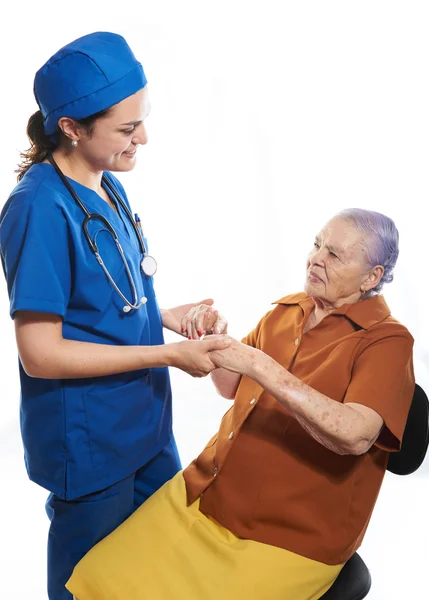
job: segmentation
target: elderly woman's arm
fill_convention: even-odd
[[[343,404],[328,397],[307,385],[291,374],[278,363],[264,353],[262,359],[255,362],[253,378],[298,420],[304,429],[315,439],[329,449],[339,454],[350,454],[359,455],[367,452],[377,439],[383,426],[383,420],[379,414],[369,407],[355,403]]]
[[[217,368],[211,372],[210,376],[215,387],[218,393],[226,399],[234,400],[241,378],[241,374],[232,372],[222,368]]]
[[[341,455],[350,454],[359,455],[365,453],[377,439],[383,426],[383,421],[379,414],[367,406],[356,403],[342,404],[318,392],[295,377],[268,355],[254,348],[234,340],[228,349],[211,353],[213,362],[219,366],[230,370],[236,373],[240,372],[256,381],[296,418],[307,432],[320,443],[329,449]]]

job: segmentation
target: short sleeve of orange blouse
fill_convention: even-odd
[[[264,316],[253,330],[240,341],[245,344],[255,348],[257,347],[257,341],[259,333],[262,327],[264,322],[268,316],[273,312],[270,309]]]
[[[382,450],[395,451],[399,450],[414,389],[414,379],[412,357],[413,338],[405,329],[400,333],[379,339],[368,345],[356,359],[353,368],[352,378],[347,390],[344,402],[362,404],[376,411],[382,418],[385,425],[376,443]]]

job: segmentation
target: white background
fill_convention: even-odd
[[[319,228],[338,210],[354,206],[382,211],[394,219],[400,231],[401,249],[395,280],[384,293],[393,313],[415,336],[415,368],[417,381],[429,391],[429,328],[426,312],[428,283],[427,220],[429,145],[429,9],[427,1],[281,1],[129,0],[125,2],[95,2],[76,0],[70,4],[54,2],[11,3],[1,19],[1,197],[4,203],[14,184],[18,150],[27,147],[25,129],[29,115],[37,109],[31,90],[35,71],[61,46],[91,31],[108,30],[123,34],[145,67],[153,108],[147,123],[151,142],[140,150],[136,171],[121,176],[134,209],[139,211],[159,268],[156,280],[158,300],[165,307],[211,296],[230,321],[230,333],[238,338],[248,332],[278,297],[303,289],[305,257]],[[45,544],[48,522],[43,510],[47,492],[28,481],[24,468],[18,423],[19,386],[15,343],[5,284],[1,281],[0,299],[1,401],[0,440],[0,532],[2,596],[10,600],[45,599]],[[404,478],[387,475],[361,553],[373,573],[372,600],[397,600],[426,596],[429,535],[429,466],[428,459],[417,474]],[[216,396],[209,380],[194,380],[180,372],[172,371],[177,442],[185,465],[202,449],[229,403]]]

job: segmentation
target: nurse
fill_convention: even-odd
[[[68,600],[73,598],[64,586],[78,560],[93,546],[113,530],[181,468],[172,430],[171,395],[168,366],[175,366],[194,376],[204,376],[215,368],[208,352],[225,348],[231,343],[225,336],[164,344],[163,327],[193,337],[186,325],[189,312],[199,311],[201,327],[221,334],[226,325],[206,301],[202,307],[191,304],[163,311],[158,308],[153,286],[154,261],[145,269],[142,260],[148,257],[146,240],[133,218],[125,191],[112,171],[123,172],[133,170],[139,146],[147,143],[145,121],[150,109],[145,73],[124,39],[114,33],[98,32],[79,38],[54,54],[35,75],[34,91],[39,110],[30,118],[27,130],[31,146],[18,170],[18,184],[5,204],[0,217],[0,250],[10,298],[10,313],[15,323],[21,386],[21,426],[28,477],[51,492],[45,506],[51,522],[48,543],[48,595],[51,600]],[[83,226],[86,214],[97,215]]]

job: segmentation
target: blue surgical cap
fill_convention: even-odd
[[[117,34],[106,32],[97,32],[82,37],[65,46],[52,56],[36,74],[34,84],[34,94],[44,119],[44,129],[47,136],[56,132],[58,120],[65,116],[77,119],[85,118],[108,108],[145,87],[147,82],[142,65],[138,62],[124,38]]]

